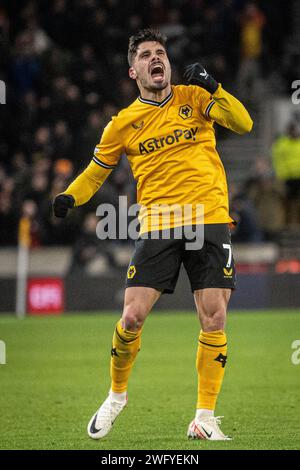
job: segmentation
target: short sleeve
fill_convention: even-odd
[[[93,161],[99,165],[107,169],[114,169],[116,166],[122,153],[124,152],[124,147],[120,139],[120,134],[118,131],[114,118],[113,118],[105,128],[102,135],[100,142],[96,146],[94,152]]]

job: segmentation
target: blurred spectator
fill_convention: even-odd
[[[243,191],[233,196],[231,203],[231,210],[230,214],[236,223],[232,233],[232,241],[240,243],[257,243],[262,241],[263,239],[262,233],[259,227],[257,214],[254,206],[251,200],[247,196]]]
[[[77,148],[79,149],[80,159],[77,166],[80,169],[88,164],[90,160],[94,150],[95,146],[100,140],[101,135],[104,128],[104,121],[103,114],[99,111],[94,111],[90,112],[87,118],[87,122],[85,124],[81,129],[81,131],[78,137],[78,141]]]
[[[49,157],[53,155],[53,142],[51,138],[51,131],[49,126],[40,126],[36,131],[34,136],[34,140],[32,150],[32,157],[35,161],[44,157]]]
[[[18,151],[12,156],[11,165],[11,174],[14,179],[15,183],[17,197],[21,196],[27,183],[30,179],[30,170],[26,161],[25,155],[22,151]]]
[[[54,165],[53,172],[55,177],[60,177],[66,181],[66,182],[69,181],[73,173],[73,165],[71,161],[66,159],[57,159]]]
[[[168,40],[168,53],[171,61],[177,60],[181,60],[183,57],[185,47],[188,43],[188,39],[186,35],[186,30],[185,26],[181,23],[181,14],[179,9],[173,8],[167,11],[165,23],[161,24],[160,27],[161,32],[167,36]]]
[[[2,72],[6,66],[7,68],[7,66],[9,59],[9,40],[10,26],[10,22],[7,14],[4,9],[0,8],[0,69]]]
[[[70,274],[74,274],[88,268],[89,264],[95,262],[96,258],[100,255],[105,257],[109,268],[115,268],[117,267],[115,259],[113,255],[113,249],[111,245],[105,241],[100,241],[96,234],[96,229],[99,219],[94,213],[88,213],[85,217],[79,234],[73,246],[71,265],[69,269]]]
[[[52,45],[52,41],[51,40],[44,30],[39,25],[36,17],[32,16],[28,21],[27,28],[28,26],[28,30],[32,36],[33,47],[33,51],[38,55],[40,55],[46,52],[50,49]]]
[[[262,231],[265,240],[274,240],[285,227],[285,206],[284,189],[281,183],[275,179],[271,166],[271,162],[263,157],[257,157],[253,170],[245,185],[245,192],[254,205],[257,216],[258,224]]]
[[[21,211],[22,215],[30,220],[30,244],[31,248],[35,248],[41,245],[42,233],[42,228],[41,223],[39,219],[39,214],[38,207],[35,201],[27,199],[23,202]]]
[[[246,99],[255,96],[257,89],[258,80],[261,76],[260,67],[260,60],[263,50],[263,29],[266,23],[266,19],[263,13],[254,2],[248,2],[242,12],[240,21],[241,61],[238,76],[238,84],[239,96]]]
[[[56,158],[72,158],[72,136],[69,129],[67,122],[62,120],[59,120],[54,124],[53,135],[54,150],[53,151]]]
[[[0,245],[13,245],[17,243],[18,214],[15,207],[13,198],[14,182],[13,178],[8,178],[4,171],[0,168]]]
[[[31,179],[31,183],[29,191],[25,194],[25,197],[35,202],[38,208],[39,206],[48,195],[48,177],[46,173],[42,172],[34,172],[32,175]]]
[[[288,225],[296,224],[300,224],[300,127],[298,122],[291,122],[288,127],[286,135],[278,137],[274,143],[272,149],[272,156],[275,173],[278,179],[284,181],[286,192],[286,221]]]
[[[136,87],[134,82],[130,79],[126,78],[122,78],[118,83],[119,102],[122,104],[122,107],[126,107],[136,99]]]
[[[12,76],[17,95],[21,98],[27,93],[33,91],[39,87],[39,82],[41,71],[41,66],[35,53],[32,34],[27,30],[18,35],[15,42],[15,53],[12,62]]]

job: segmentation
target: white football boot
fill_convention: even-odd
[[[120,402],[112,399],[110,393],[107,398],[97,411],[93,416],[90,421],[88,425],[87,430],[89,436],[94,439],[100,439],[104,437],[109,433],[111,429],[113,424],[118,416],[127,404],[127,395],[125,401]]]
[[[231,437],[227,436],[220,430],[219,425],[221,424],[221,420],[222,416],[218,417],[210,416],[209,417],[195,418],[189,425],[187,433],[187,437],[191,439],[199,439],[216,441],[217,440],[232,440]]]

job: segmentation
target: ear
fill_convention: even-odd
[[[130,67],[129,70],[129,77],[134,80],[137,78],[137,74],[134,68],[132,67]]]

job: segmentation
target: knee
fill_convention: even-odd
[[[124,307],[124,309],[122,317],[123,328],[130,331],[134,331],[139,330],[142,326],[144,322],[144,317],[142,307],[132,302]]]
[[[218,309],[207,313],[207,312],[201,315],[200,314],[200,319],[202,327],[203,330],[207,332],[212,331],[222,330],[224,331],[225,330],[226,318],[226,310],[222,309]]]

